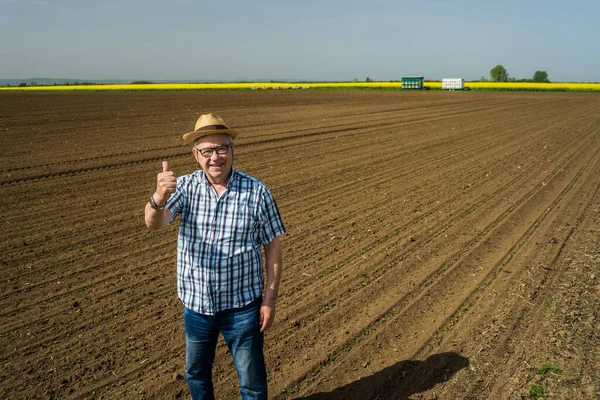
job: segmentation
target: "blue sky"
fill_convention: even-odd
[[[304,0],[300,1],[244,0],[197,1],[189,0],[115,0],[98,1],[76,0],[0,0],[0,78],[24,79],[38,77],[93,79],[171,80],[244,80],[265,79],[346,80],[371,78],[375,80],[396,80],[409,75],[419,75],[429,79],[461,77],[471,80],[488,77],[490,69],[501,63],[515,78],[531,78],[536,70],[547,70],[551,81],[600,82],[600,0],[545,1],[427,0],[414,1],[374,0]]]

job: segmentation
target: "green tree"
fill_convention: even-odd
[[[490,73],[491,81],[498,82],[504,82],[508,81],[509,75],[506,69],[501,65],[496,66],[490,70]]]
[[[545,71],[541,71],[539,70],[535,72],[533,76],[533,81],[536,82],[550,82],[548,78],[548,73]]]

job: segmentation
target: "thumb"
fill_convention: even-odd
[[[170,170],[169,163],[168,161],[162,161],[162,172],[166,172]]]

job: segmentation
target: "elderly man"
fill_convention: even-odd
[[[186,378],[193,399],[214,399],[212,380],[212,368],[219,331],[222,334],[231,352],[239,380],[242,399],[267,399],[267,384],[263,350],[263,333],[273,324],[282,265],[280,237],[286,231],[276,204],[265,183],[233,168],[235,130],[229,129],[221,118],[213,114],[205,114],[197,120],[195,130],[183,136],[185,143],[192,146],[192,153],[202,169],[177,178],[167,162],[163,160],[162,172],[157,175],[156,191],[145,208],[145,220],[148,227],[154,230],[165,229],[179,214],[180,218],[177,251],[177,280],[178,294],[184,306],[184,327],[186,343]],[[266,285],[264,289],[261,246],[265,249]]]

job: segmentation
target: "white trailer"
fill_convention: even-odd
[[[442,81],[442,90],[463,90],[464,88],[464,79],[462,78],[443,78]]]

